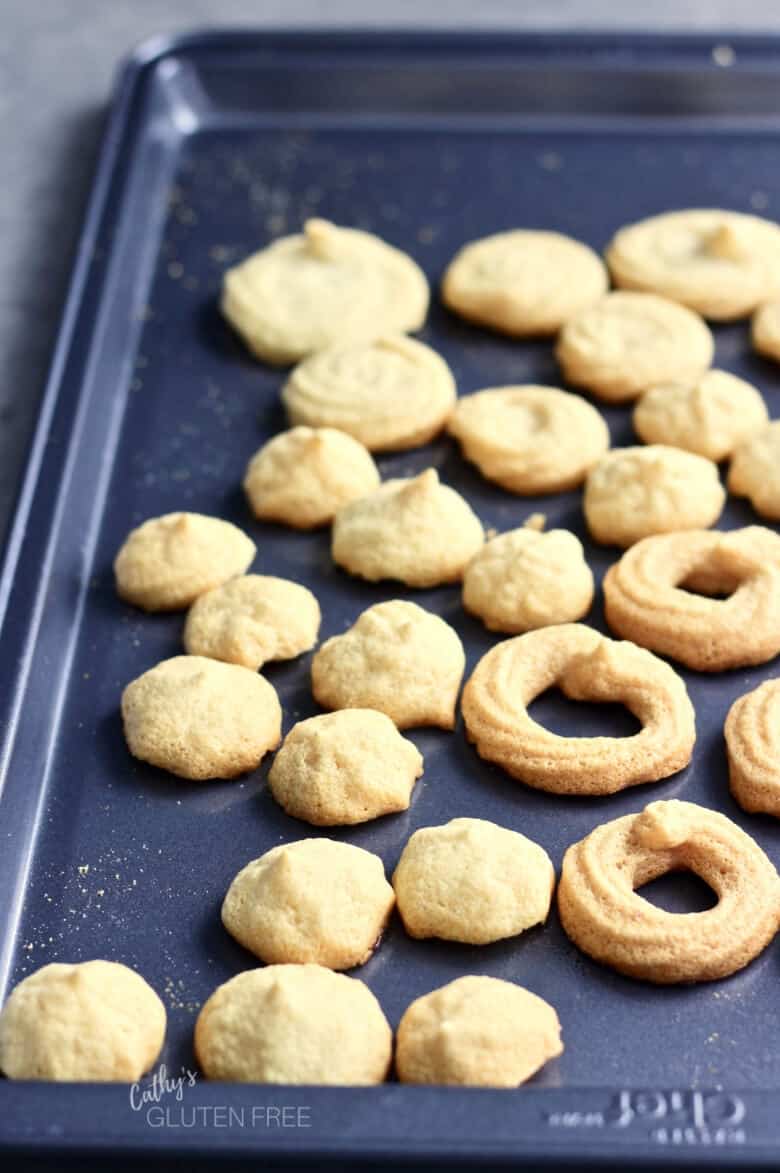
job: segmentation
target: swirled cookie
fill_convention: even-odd
[[[282,399],[292,424],[336,428],[352,436],[372,451],[394,451],[416,447],[428,442],[441,431],[452,413],[456,398],[455,380],[445,360],[425,344],[401,335],[380,337],[373,340],[340,342],[312,355],[293,370],[282,391]]]
[[[558,339],[555,353],[568,383],[587,388],[597,397],[608,402],[626,402],[634,399],[650,387],[669,382],[692,382],[697,380],[711,364],[714,348],[712,335],[702,319],[683,306],[652,294],[619,291],[610,294],[565,322]]]
[[[697,382],[689,384],[671,383],[648,389],[639,400],[633,412],[634,429],[645,443],[671,445],[719,462],[730,456],[735,448],[764,427],[768,421],[768,412],[760,392],[750,384],[724,371],[712,370],[705,373]]]
[[[605,294],[608,287],[607,271],[599,256],[587,246],[572,238],[556,232],[532,230],[512,230],[482,238],[461,248],[445,271],[442,283],[442,297],[445,304],[461,316],[480,325],[517,337],[555,334],[567,319]]]
[[[481,757],[499,765],[512,776],[533,787],[553,793],[585,795],[609,794],[639,783],[658,780],[675,773],[689,763],[695,739],[695,714],[682,679],[663,661],[633,643],[612,641],[584,624],[566,624],[534,631],[499,643],[482,657],[463,689],[462,708],[467,735]],[[562,737],[547,730],[530,716],[527,706],[550,687],[556,687],[573,700],[622,703],[640,720],[642,731],[629,737]]]
[[[746,316],[763,301],[780,293],[780,226],[757,216],[721,209],[688,209],[660,214],[623,228],[615,235],[606,252],[606,258],[615,283],[622,288],[654,292],[681,303],[711,319],[731,320]]]
[[[414,331],[422,326],[428,309],[429,291],[424,273],[409,256],[366,231],[338,227],[324,220],[314,218],[305,222],[303,233],[278,239],[224,274],[221,304],[222,313],[241,336],[249,349],[260,359],[284,366],[336,342],[360,341],[383,333]]]
[[[780,678],[766,681],[734,702],[728,713],[724,730],[727,747],[731,793],[743,809],[750,812],[764,812],[780,817]]]
[[[454,728],[456,700],[465,666],[465,652],[457,634],[443,619],[410,602],[395,600],[375,605],[364,611],[349,630],[326,641],[315,654],[312,661],[312,690],[317,703],[328,709],[366,707],[384,712],[400,729],[420,725],[435,725],[447,729]]]
[[[767,358],[780,362],[780,298],[759,306],[754,315],[751,324],[751,337],[754,348],[757,352]]]
[[[466,459],[477,465],[483,475],[511,492],[529,494],[557,492],[576,487],[609,447],[609,434],[606,424],[596,409],[579,396],[551,387],[532,385],[522,385],[488,389],[460,398],[447,430],[458,440]]]
[[[769,520],[780,521],[780,420],[773,420],[762,430],[754,434],[734,451],[728,474],[728,488],[734,495],[747,497],[756,511]]]
[[[352,574],[370,581],[389,579],[400,580],[409,586],[423,588],[461,580],[465,568],[484,543],[484,531],[481,523],[466,501],[452,488],[440,483],[436,469],[430,468],[413,478],[388,480],[372,493],[343,507],[335,516],[332,534],[332,554],[334,561]]]
[[[275,436],[256,452],[247,466],[243,486],[253,513],[258,519],[279,522],[302,530],[330,524],[338,508],[374,490],[380,483],[379,473],[368,451],[353,437],[333,428],[312,428],[300,426]]]
[[[642,813],[623,816],[596,828],[566,851],[558,889],[558,907],[563,928],[576,945],[596,960],[634,978],[660,983],[703,981],[725,977],[746,966],[772,940],[780,924],[780,880],[772,863],[752,838],[722,814],[691,803],[674,800],[651,803]],[[673,914],[645,900],[638,889],[662,875],[677,870],[692,871],[711,887],[719,900],[714,907],[694,914]]]
[[[649,535],[708,527],[719,519],[726,497],[715,463],[691,452],[661,444],[610,450],[591,471],[586,481],[583,502],[585,516],[591,536],[598,542],[627,547]]]

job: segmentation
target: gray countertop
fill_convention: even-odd
[[[196,27],[235,25],[268,27],[318,25],[337,27],[371,24],[402,27],[556,29],[639,28],[721,30],[780,30],[780,15],[776,0],[656,0],[652,5],[616,5],[607,0],[481,0],[391,0],[367,5],[364,0],[145,0],[0,0],[0,156],[3,160],[3,181],[0,185],[0,532],[5,528],[35,417],[57,326],[75,242],[96,157],[105,106],[118,59],[147,35]]]

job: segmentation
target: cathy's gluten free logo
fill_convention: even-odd
[[[148,1127],[159,1129],[229,1128],[250,1129],[298,1129],[311,1127],[311,1110],[308,1105],[274,1104],[233,1105],[226,1103],[187,1103],[187,1092],[198,1084],[198,1073],[182,1066],[177,1075],[171,1074],[163,1063],[149,1081],[133,1083],[130,1088],[129,1101],[131,1110],[142,1114]]]

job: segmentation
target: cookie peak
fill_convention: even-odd
[[[637,818],[635,824],[635,832],[641,844],[647,848],[660,850],[678,847],[690,839],[692,830],[690,817],[685,804],[677,800],[663,800],[650,803]]]
[[[399,490],[399,494],[405,501],[413,501],[417,499],[431,496],[440,484],[438,473],[434,468],[428,468],[417,476],[409,479]]]
[[[703,246],[705,252],[708,256],[719,259],[738,261],[746,259],[749,255],[745,248],[742,234],[734,224],[724,222],[715,229],[704,239]]]
[[[324,261],[332,258],[339,230],[333,223],[321,218],[311,218],[304,223],[303,232],[307,250],[311,256]]]
[[[540,533],[543,532],[547,523],[547,518],[546,514],[539,512],[535,512],[525,519],[522,528]]]

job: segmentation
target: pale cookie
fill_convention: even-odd
[[[243,972],[217,988],[201,1009],[195,1027],[194,1044],[197,1061],[207,1079],[230,1082],[308,1085],[362,1086],[382,1083],[388,1073],[392,1055],[392,1031],[376,998],[363,982],[315,965],[275,965]]]
[[[430,293],[424,273],[409,256],[366,231],[338,227],[322,219],[311,219],[305,222],[303,233],[279,239],[224,273],[221,311],[256,357],[284,366],[336,342],[362,341],[384,333],[415,331],[425,322]]]
[[[512,492],[529,495],[557,492],[576,487],[609,447],[609,434],[606,424],[597,410],[579,396],[551,387],[532,385],[521,385],[487,389],[461,398],[447,429],[457,439],[467,460],[477,465],[482,475]]]
[[[755,387],[731,374],[718,370],[710,370],[694,383],[671,383],[649,389],[642,395],[633,412],[633,425],[638,436],[646,443],[671,445],[719,462],[730,456],[735,448],[764,427],[768,421],[768,413],[762,396]]]
[[[650,387],[667,382],[692,382],[697,380],[711,364],[714,351],[713,338],[704,321],[693,312],[674,302],[651,294],[627,292],[614,292],[572,318],[564,326],[557,341],[556,356],[568,383],[587,388],[597,397],[608,402],[626,402],[634,399]]]
[[[189,780],[230,779],[256,768],[267,751],[276,748],[281,738],[281,709],[274,687],[250,669],[199,656],[178,656],[161,662],[127,685],[123,693],[121,705],[126,741],[133,756]]]
[[[448,729],[454,728],[456,700],[465,666],[465,652],[457,634],[443,619],[410,602],[395,600],[374,605],[364,611],[349,630],[326,641],[315,654],[312,661],[312,686],[314,697],[321,706],[330,710],[360,707],[376,709],[390,717],[399,729],[421,725],[433,725]]]
[[[185,649],[190,655],[204,656],[258,670],[265,662],[291,659],[312,648],[316,642],[321,618],[320,608],[314,595],[305,587],[292,581],[271,576],[252,574],[238,577],[198,598],[188,613],[183,636]]]
[[[590,472],[586,481],[583,500],[584,513],[591,536],[600,543],[627,547],[650,535],[709,527],[719,519],[726,499],[726,493],[720,481],[717,466],[714,462],[696,454],[662,444],[612,449]]]
[[[413,743],[401,735],[389,717],[375,709],[347,708],[299,722],[290,730],[275,758],[268,776],[269,785],[275,799],[290,815],[320,826],[358,824],[384,815],[408,809],[414,784],[423,772],[423,758]]]
[[[455,381],[446,362],[427,345],[401,335],[362,341],[344,341],[312,355],[293,370],[282,391],[282,400],[292,424],[336,428],[352,436],[372,451],[397,451],[425,444],[441,431],[452,413],[456,399]]]
[[[399,1024],[397,1036],[396,1067],[400,1081],[406,1083],[512,1088],[523,1084],[546,1063],[563,1052],[560,1025],[556,1012],[550,1004],[519,985],[487,976],[464,976],[416,1000],[407,1009]]]
[[[613,631],[659,653],[677,659],[694,670],[711,672],[763,663],[780,653],[780,536],[763,527],[753,526],[728,532],[694,531],[649,537],[629,549],[606,575],[603,583],[606,620]]]
[[[489,630],[518,634],[536,628],[579,620],[590,609],[594,592],[593,575],[585,560],[582,544],[572,532],[556,529],[545,532],[525,526],[500,535],[488,541],[468,566],[464,575],[462,600],[464,609],[480,618]]]
[[[140,975],[124,965],[96,959],[78,964],[47,964],[23,980],[12,991],[0,1015],[0,1070],[10,1079],[92,1082],[135,1082],[154,1065],[162,1048],[166,1026],[166,1011],[159,997]]]
[[[419,828],[405,845],[392,880],[405,930],[414,938],[436,938],[482,946],[520,933],[547,920],[555,881],[553,864],[543,848],[521,834],[482,819],[456,818],[442,826]]]
[[[338,509],[349,502],[370,492],[380,484],[380,475],[367,449],[351,436],[330,427],[312,428],[300,426],[275,436],[256,452],[247,466],[243,486],[251,508],[257,519],[282,523],[301,529],[316,528],[330,523]]]
[[[780,293],[780,226],[760,217],[722,209],[687,209],[657,215],[623,228],[615,235],[606,252],[606,258],[615,283],[620,287],[657,293],[685,305],[711,319],[725,321],[747,316],[763,301]]]
[[[423,588],[462,580],[465,568],[484,543],[483,525],[463,497],[450,487],[441,483],[435,469],[430,468],[415,477],[388,480],[372,493],[343,507],[336,515],[333,526],[331,548],[333,560],[350,573],[373,582],[388,579],[400,580],[409,586]]]
[[[583,624],[570,624],[541,629],[499,643],[482,657],[463,690],[462,709],[467,735],[481,757],[499,765],[512,776],[535,788],[559,794],[602,795],[670,776],[689,764],[695,740],[695,715],[683,681],[668,664],[633,643],[613,641]],[[563,737],[549,731],[529,716],[528,705],[550,687],[557,687],[569,698],[582,701],[622,703],[642,725],[640,733],[623,737]]]
[[[780,299],[763,304],[757,309],[753,317],[751,325],[751,337],[753,345],[756,351],[765,357],[780,362]]]
[[[731,707],[727,716],[724,730],[727,747],[731,793],[743,809],[749,812],[764,812],[780,817],[780,679],[771,679],[737,699]]]
[[[244,867],[233,880],[222,904],[222,923],[236,940],[266,963],[319,964],[338,971],[363,964],[374,952],[395,902],[394,891],[386,879],[381,858],[354,845],[323,838],[312,838],[277,846]]]
[[[558,905],[562,926],[575,944],[594,959],[629,976],[662,984],[713,980],[726,977],[744,967],[768,945],[780,927],[780,880],[774,866],[754,840],[723,814],[691,803],[674,800],[653,802],[642,813],[623,816],[598,827],[566,851],[558,889]],[[715,906],[699,913],[671,913],[645,900],[638,889],[663,875],[678,870],[693,872],[712,889],[719,900]]]
[[[180,610],[189,607],[199,595],[245,572],[253,560],[256,550],[254,542],[237,527],[221,519],[194,513],[180,512],[149,519],[130,533],[116,556],[114,564],[117,592],[122,599],[151,612]]]
[[[734,495],[747,497],[756,511],[769,520],[780,521],[780,420],[773,420],[762,430],[738,447],[733,454],[728,476],[728,488]]]
[[[609,282],[606,268],[597,254],[587,246],[572,238],[556,232],[533,230],[513,230],[492,235],[469,244],[460,249],[445,271],[442,283],[442,298],[445,304],[461,316],[480,325],[517,337],[554,334],[572,315],[592,304],[607,292]]]

